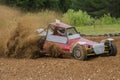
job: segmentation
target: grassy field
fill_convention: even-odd
[[[83,26],[77,27],[77,30],[82,33],[87,34],[101,34],[114,33],[120,33],[120,24],[114,24],[110,25],[102,25],[88,26]]]

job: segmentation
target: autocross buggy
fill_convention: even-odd
[[[88,40],[80,36],[80,34],[76,29],[76,28],[69,25],[63,23],[59,21],[55,21],[57,22],[50,23],[47,28],[47,31],[46,32],[42,31],[41,33],[41,29],[38,29],[38,33],[39,31],[40,35],[44,35],[45,38],[43,46],[41,48],[45,55],[46,50],[48,45],[55,45],[61,49],[61,50],[67,54],[68,53],[70,53],[74,58],[79,60],[83,60],[87,59],[88,56],[95,55],[102,55],[115,56],[117,53],[117,49],[115,44],[114,43],[114,39],[110,38],[106,39],[101,41],[100,43]]]

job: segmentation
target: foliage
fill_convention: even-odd
[[[104,16],[100,18],[102,24],[115,24],[119,23],[117,19],[113,17],[112,18],[109,14],[107,15],[105,14]]]
[[[105,14],[111,13],[109,14],[113,17],[120,17],[120,0],[0,0],[0,3],[6,4],[10,6],[17,7],[21,8],[22,10],[33,11],[38,11],[42,9],[48,9],[57,10],[57,11],[59,10],[63,12],[65,12],[69,10],[67,9],[72,9],[76,11],[82,10],[87,12],[87,13],[93,17],[100,17],[104,15]]]
[[[63,16],[63,21],[72,25],[76,26],[85,25],[89,25],[93,24],[93,18],[90,17],[87,13],[88,12],[83,12],[82,10],[76,11],[75,11],[71,9],[69,9]]]
[[[81,11],[83,10],[75,11],[71,9],[70,9],[65,13],[64,14],[62,20],[66,23],[76,26],[78,26],[85,25],[83,26],[90,25],[100,25],[105,24],[103,25],[114,24],[120,24],[120,18],[111,17],[110,14],[103,14],[105,15],[99,18],[92,18],[89,14],[88,16],[87,12]]]

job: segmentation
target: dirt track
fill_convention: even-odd
[[[4,58],[0,58],[0,80],[120,80],[120,50],[118,50],[118,52],[117,56],[113,57],[112,56],[108,57],[101,57],[91,58],[90,60],[86,61],[79,61],[72,58],[60,59],[56,58],[52,58],[48,57],[36,59],[22,59]],[[116,43],[118,48],[120,47],[120,41],[119,43],[120,37],[113,37],[116,39]],[[88,39],[91,39],[97,41],[99,41],[104,38],[102,37],[98,38],[100,37],[94,38],[96,37],[92,37]]]

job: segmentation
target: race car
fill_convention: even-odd
[[[117,49],[115,44],[114,43],[114,39],[110,38],[103,40],[100,41],[102,42],[96,42],[86,39],[82,37],[81,37],[80,33],[76,30],[76,28],[67,24],[61,22],[57,20],[57,21],[54,22],[49,24],[46,30],[46,32],[42,31],[41,33],[41,29],[37,31],[42,35],[44,35],[45,39],[43,43],[44,43],[42,47],[41,48],[42,51],[40,52],[44,52],[45,55],[47,49],[51,47],[47,47],[50,46],[54,45],[56,46],[63,52],[66,54],[71,54],[71,57],[72,55],[75,59],[82,60],[86,60],[88,56],[95,55],[103,55],[112,56],[116,56],[117,52]]]

